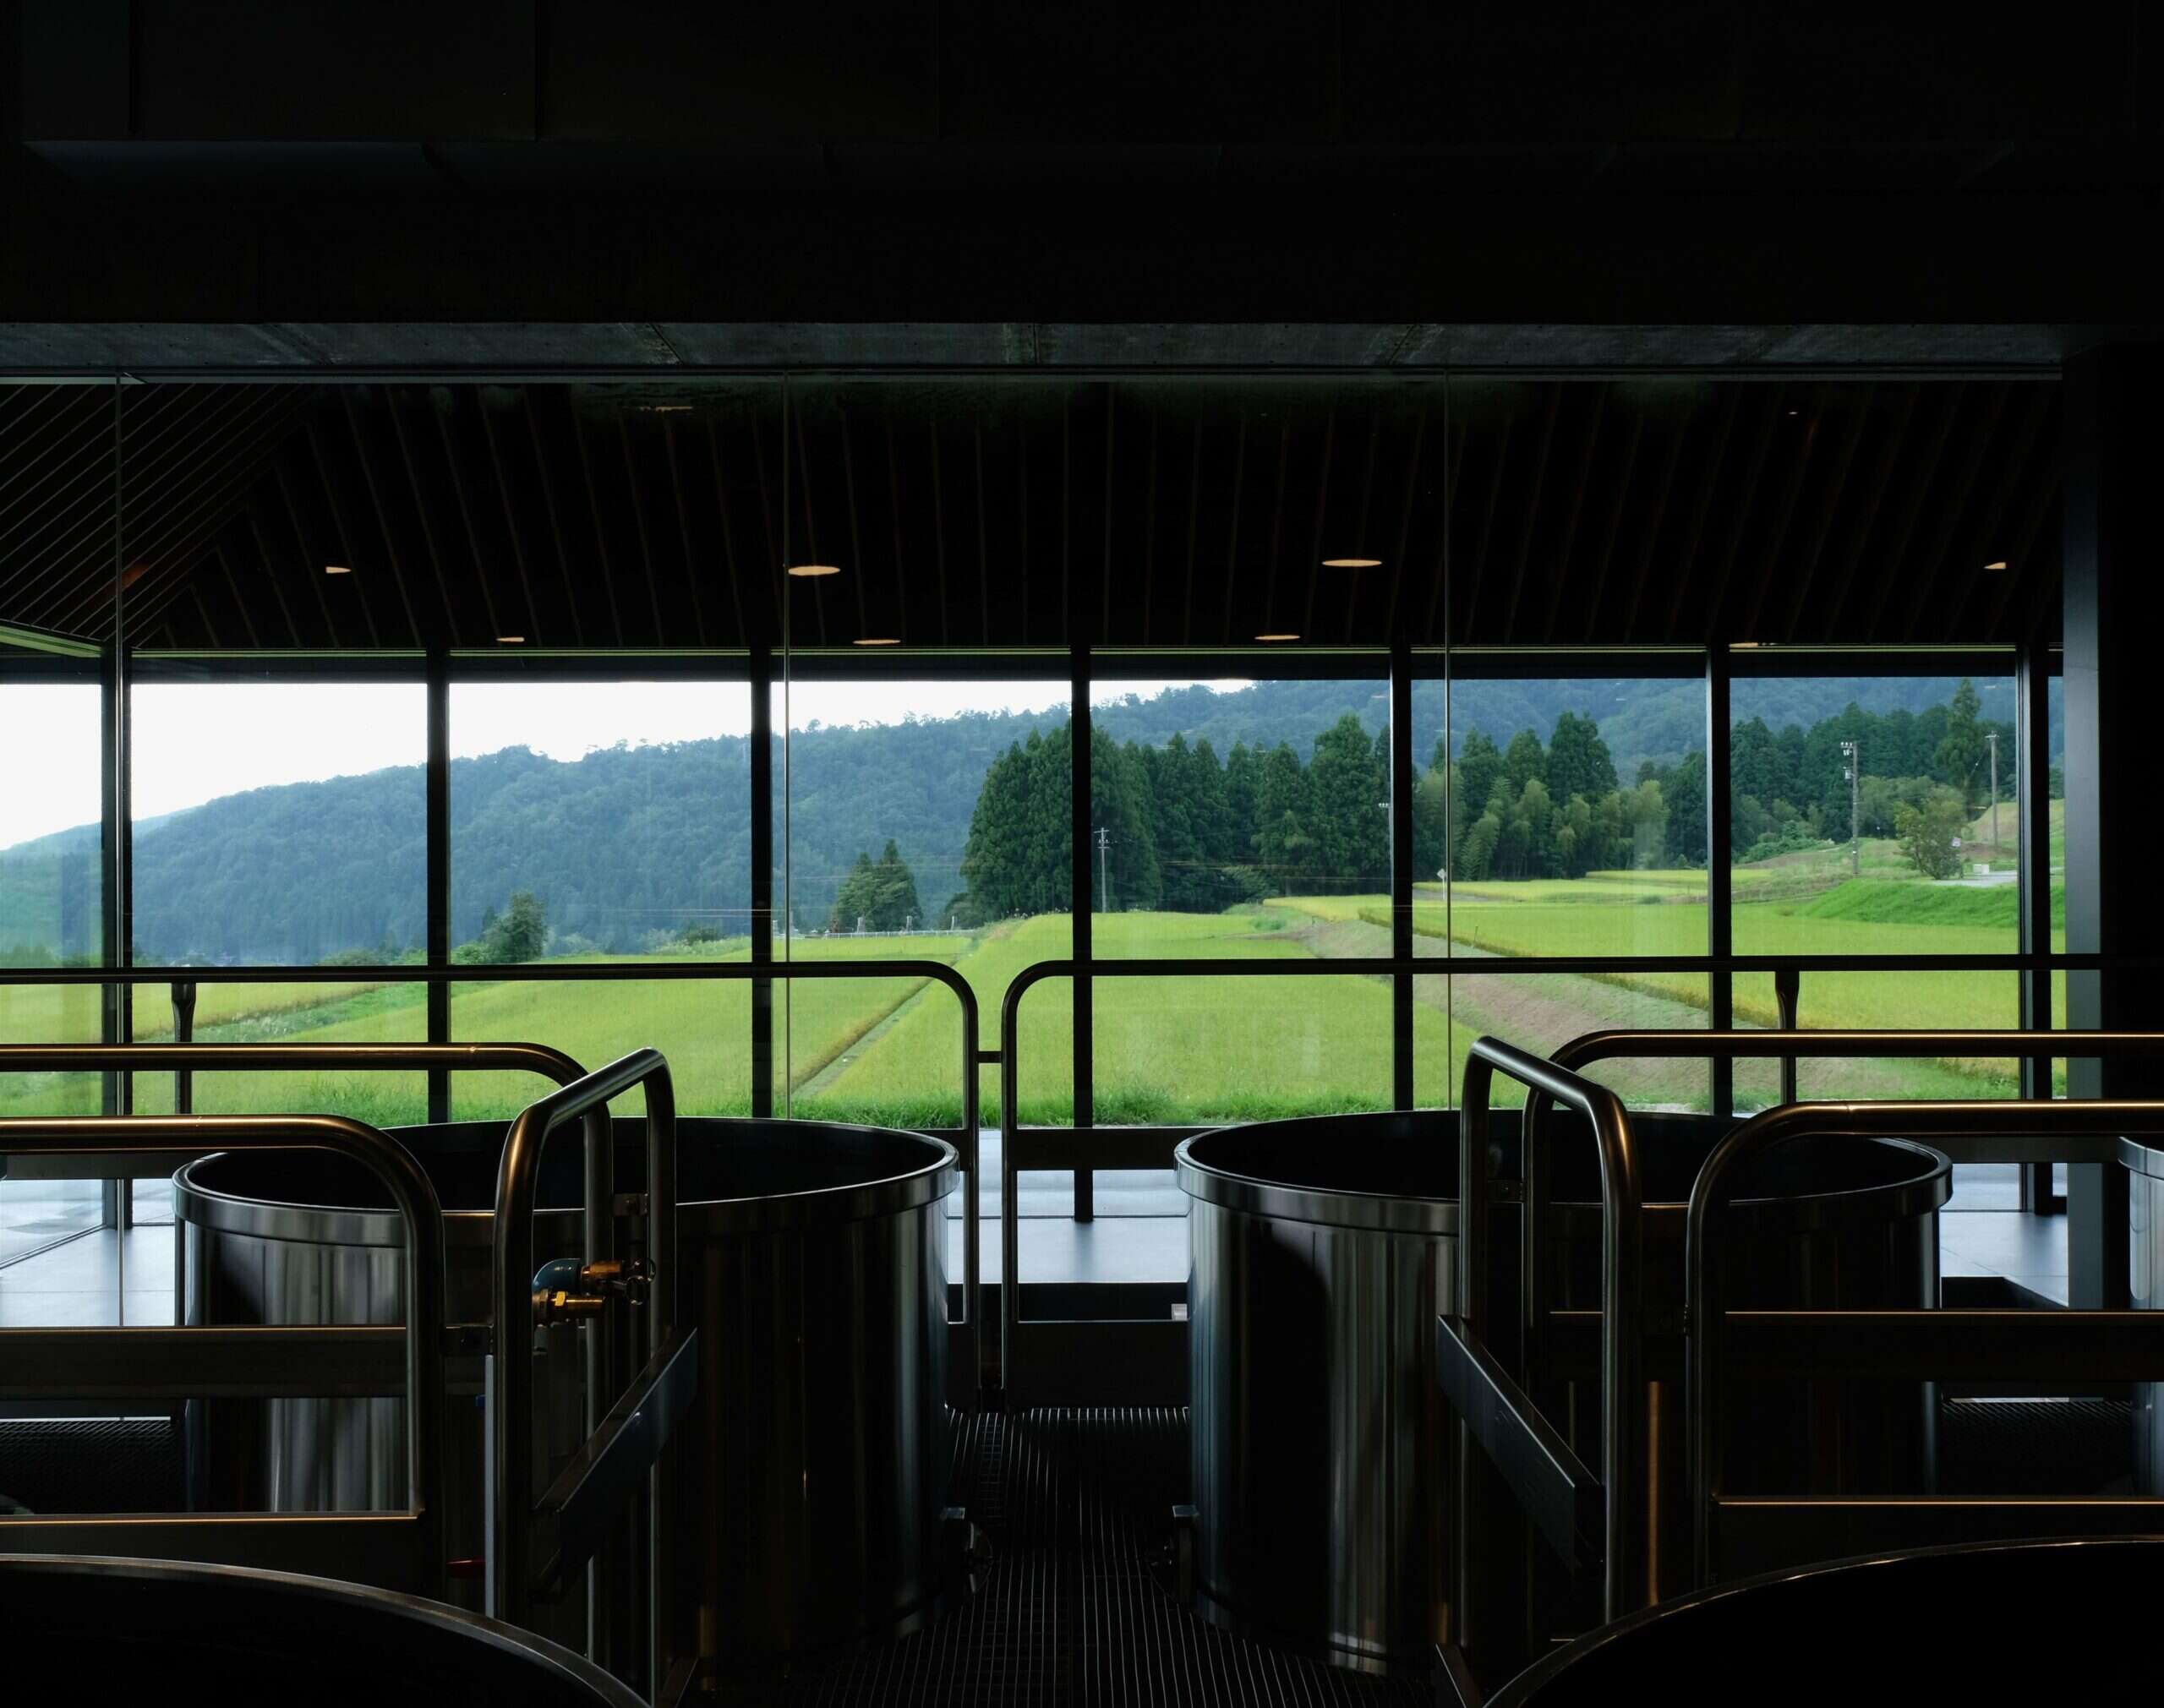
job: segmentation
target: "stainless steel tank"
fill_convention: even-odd
[[[405,1322],[404,1225],[380,1182],[366,1170],[323,1151],[224,1153],[191,1162],[174,1176],[181,1320],[191,1325],[392,1325]],[[408,1503],[403,1399],[296,1398],[191,1402],[186,1427],[190,1505],[198,1510],[351,1511],[401,1509]],[[494,1187],[505,1129],[495,1122],[389,1128],[423,1163],[444,1205],[448,1323],[484,1323],[489,1318]],[[445,1405],[445,1531],[452,1559],[478,1562],[485,1542],[486,1432],[477,1360],[473,1374],[453,1383]],[[555,1328],[535,1334],[537,1497],[552,1469],[582,1440],[582,1373],[573,1328]],[[582,1226],[579,1147],[567,1138],[544,1157],[536,1247],[544,1258],[577,1254]],[[478,1607],[478,1569],[467,1565],[452,1592]]]
[[[1619,1702],[1875,1704],[2110,1700],[2125,1688],[2155,1689],[2155,1663],[2143,1643],[2129,1640],[2154,1613],[2154,1585],[2164,1570],[2164,1542],[2142,1538],[1975,1545],[1914,1551],[1773,1574],[1715,1588],[1620,1619],[1544,1657],[1490,1697],[1491,1708],[1609,1708]]]
[[[1459,1127],[1454,1111],[1315,1117],[1222,1129],[1184,1140],[1175,1154],[1190,1207],[1189,1345],[1195,1583],[1201,1610],[1218,1621],[1368,1670],[1426,1669],[1451,1629],[1448,1528],[1453,1490],[1434,1357],[1434,1315],[1456,1312]],[[1746,1271],[1735,1280],[1738,1307],[1922,1307],[1937,1301],[1936,1210],[1950,1192],[1950,1168],[1935,1152],[1884,1141],[1795,1150],[1742,1192]],[[1844,1396],[1832,1411],[1790,1393],[1737,1404],[1750,1435],[1730,1460],[1738,1491],[1833,1486],[1868,1492],[1926,1476],[1931,1415],[1921,1383]],[[1681,1317],[1684,1209],[1697,1165],[1732,1123],[1707,1116],[1633,1115],[1644,1164],[1646,1296],[1651,1333],[1673,1334]],[[1600,1236],[1596,1165],[1583,1124],[1559,1115],[1553,1171],[1550,1307],[1597,1307]],[[1653,1503],[1669,1579],[1687,1559],[1680,1383],[1650,1383],[1654,1462],[1663,1467]],[[1496,1209],[1488,1269],[1494,1318],[1514,1323],[1520,1294],[1514,1206]],[[1590,1381],[1549,1384],[1543,1403],[1597,1464],[1597,1372]],[[1494,1125],[1503,1176],[1516,1175],[1516,1116],[1498,1110]]]
[[[693,1119],[679,1122],[676,1314],[699,1334],[699,1403],[678,1438],[676,1467],[685,1518],[675,1549],[702,1654],[755,1663],[908,1633],[932,1612],[942,1586],[942,1527],[953,1454],[946,1377],[948,1308],[943,1203],[959,1181],[957,1152],[945,1142],[902,1131],[806,1121]],[[619,1185],[642,1164],[619,1149]]]
[[[2130,1304],[2136,1309],[2164,1309],[2164,1148],[2128,1138],[2120,1140],[2120,1160],[2128,1170]],[[2143,1495],[2164,1495],[2164,1383],[2140,1383],[2134,1388],[2136,1487]]]
[[[5,1623],[8,1682],[16,1700],[210,1700],[236,1703],[303,1702],[320,1705],[450,1701],[478,1708],[641,1708],[641,1698],[578,1656],[532,1634],[429,1600],[316,1578],[238,1568],[101,1558],[0,1555],[0,1623]]]
[[[699,1401],[675,1441],[680,1503],[675,1549],[687,1650],[746,1660],[794,1656],[912,1630],[934,1607],[943,1582],[943,1520],[951,1465],[944,1200],[959,1179],[954,1147],[910,1132],[825,1123],[687,1117],[678,1121],[677,1321],[699,1334]],[[371,1180],[306,1152],[203,1159],[175,1176],[189,1323],[394,1323],[402,1320],[400,1225]],[[200,1505],[279,1510],[383,1509],[405,1504],[401,1400],[220,1401],[191,1408],[191,1453]],[[393,1130],[429,1169],[445,1206],[452,1320],[485,1319],[500,1125],[467,1123]],[[536,1497],[582,1434],[574,1329],[537,1335]],[[477,1385],[449,1406],[447,1531],[460,1557],[482,1553],[484,1432]],[[581,1147],[566,1133],[544,1154],[536,1258],[577,1255],[581,1247]],[[644,1176],[640,1121],[616,1122],[615,1186],[635,1192]]]

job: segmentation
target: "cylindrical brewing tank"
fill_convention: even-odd
[[[1604,1708],[1629,1701],[1691,1708],[1740,1703],[1894,1705],[1937,1701],[2108,1700],[2155,1689],[2154,1657],[2130,1637],[2154,1612],[2154,1586],[2164,1568],[2164,1542],[2128,1539],[1975,1545],[1894,1553],[1740,1580],[1629,1616],[1561,1648],[1523,1672],[1490,1698],[1491,1708]]]
[[[1368,1670],[1425,1669],[1450,1627],[1448,1413],[1434,1377],[1434,1316],[1456,1313],[1459,1117],[1431,1111],[1310,1118],[1221,1129],[1183,1141],[1176,1156],[1190,1208],[1189,1340],[1196,1585],[1202,1611],[1221,1622]],[[1787,1148],[1741,1182],[1730,1296],[1739,1307],[1922,1307],[1937,1302],[1936,1209],[1948,1197],[1951,1173],[1943,1156],[1894,1140]],[[1749,1492],[1870,1492],[1925,1484],[1932,1432],[1921,1383],[1851,1390],[1815,1407],[1800,1387],[1739,1400],[1729,1415],[1751,1420],[1730,1443],[1729,1486]],[[1697,1167],[1731,1122],[1691,1116],[1637,1115],[1632,1123],[1642,1152],[1648,1328],[1672,1336],[1681,1316],[1684,1210]],[[1548,1258],[1551,1309],[1597,1307],[1600,1239],[1597,1163],[1583,1123],[1557,1117]],[[1672,1583],[1687,1562],[1680,1382],[1655,1380],[1649,1393],[1664,1581]],[[1497,1205],[1489,1248],[1490,1311],[1508,1362],[1520,1299],[1516,1205]],[[1538,1398],[1591,1464],[1598,1464],[1597,1380],[1547,1383]],[[1498,1174],[1518,1174],[1516,1116],[1497,1111]]]
[[[405,1322],[405,1224],[372,1172],[324,1151],[293,1150],[222,1153],[187,1165],[174,1176],[183,1320],[191,1325],[391,1325]],[[346,1511],[402,1509],[409,1502],[403,1399],[292,1398],[191,1403],[187,1432],[190,1504],[198,1510]],[[448,1323],[485,1323],[490,1318],[494,1188],[505,1128],[496,1122],[467,1122],[389,1129],[427,1170],[444,1209]],[[444,1408],[445,1540],[451,1558],[478,1559],[484,1545],[485,1426],[478,1377],[455,1381]],[[535,1334],[537,1498],[555,1465],[582,1439],[582,1374],[574,1329],[560,1327]],[[581,1162],[577,1133],[567,1131],[544,1154],[536,1237],[539,1257],[577,1256],[582,1249]],[[478,1581],[455,1582],[454,1595],[478,1606]],[[551,1634],[571,1634],[552,1621]]]
[[[824,1122],[692,1119],[679,1124],[678,1315],[699,1332],[699,1402],[680,1435],[677,1463],[685,1518],[677,1547],[686,1595],[696,1595],[699,1649],[723,1659],[773,1660],[908,1633],[932,1612],[942,1585],[942,1520],[952,1467],[944,1200],[959,1180],[954,1148],[918,1133]]]
[[[580,1656],[536,1636],[440,1603],[363,1586],[282,1573],[171,1562],[61,1556],[0,1555],[0,1629],[4,1629],[8,1683],[16,1701],[200,1700],[236,1704],[305,1703],[311,1708],[382,1708],[385,1704],[441,1701],[470,1708],[641,1708],[639,1697]]]
[[[914,1132],[817,1122],[691,1118],[679,1120],[677,1321],[699,1333],[699,1401],[674,1439],[678,1491],[674,1547],[685,1642],[717,1656],[789,1657],[909,1631],[931,1611],[942,1584],[942,1520],[951,1469],[944,1200],[959,1179],[954,1147]],[[194,1163],[176,1176],[190,1323],[381,1323],[402,1321],[402,1227],[371,1177],[295,1152],[227,1154]],[[204,1408],[190,1444],[212,1505],[280,1510],[392,1508],[406,1504],[402,1403],[396,1400],[221,1402]],[[392,1130],[428,1166],[445,1207],[453,1321],[486,1318],[494,1176],[504,1129],[485,1122]],[[580,1438],[580,1369],[567,1329],[538,1336],[537,1482]],[[455,1402],[446,1462],[453,1555],[480,1553],[484,1429],[477,1400],[469,1412]],[[576,1255],[580,1247],[578,1136],[567,1128],[544,1154],[536,1256]],[[616,1123],[616,1186],[627,1192],[642,1184],[642,1123]]]
[[[2123,1138],[2120,1142],[2120,1160],[2128,1170],[2130,1303],[2138,1309],[2164,1309],[2164,1147]],[[2164,1383],[2141,1383],[2134,1388],[2135,1462],[2139,1492],[2150,1496],[2164,1495]]]

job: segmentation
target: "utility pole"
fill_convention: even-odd
[[[1851,785],[1851,830],[1852,876],[1861,876],[1860,820],[1860,791],[1861,762],[1860,742],[1844,740],[1839,745],[1847,761],[1848,778]]]
[[[1111,841],[1108,828],[1100,826],[1096,832],[1096,842],[1101,861],[1101,911],[1108,914],[1110,910],[1109,904],[1108,852]]]
[[[1994,865],[1997,860],[1999,839],[1997,767],[1997,734],[1995,730],[1986,732],[1990,750],[1991,805],[1991,837]]]

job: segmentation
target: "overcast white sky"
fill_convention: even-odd
[[[248,684],[139,685],[134,695],[134,809],[136,818],[156,816],[241,790],[422,763],[425,745],[424,691],[413,684]],[[450,701],[452,757],[473,757],[521,744],[566,761],[620,741],[641,745],[749,733],[749,690],[739,684],[635,682],[604,684],[455,684]],[[0,684],[0,849],[99,818],[99,691],[93,686]],[[945,718],[968,710],[1035,712],[1064,707],[1068,689],[1059,682],[793,683],[789,689],[788,727]],[[1097,684],[1093,702],[1186,684],[1151,680]]]

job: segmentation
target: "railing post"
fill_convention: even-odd
[[[1779,1025],[1783,1032],[1791,1032],[1798,1029],[1801,970],[1792,965],[1779,968],[1773,975]],[[1796,1102],[1798,1094],[1797,1057],[1792,1053],[1784,1053],[1779,1059],[1779,1101],[1784,1104]]]
[[[174,1042],[183,1044],[192,1042],[198,988],[193,980],[174,980],[171,986],[170,998],[174,1020]],[[180,1066],[174,1072],[174,1110],[178,1115],[192,1114],[192,1069]]]

